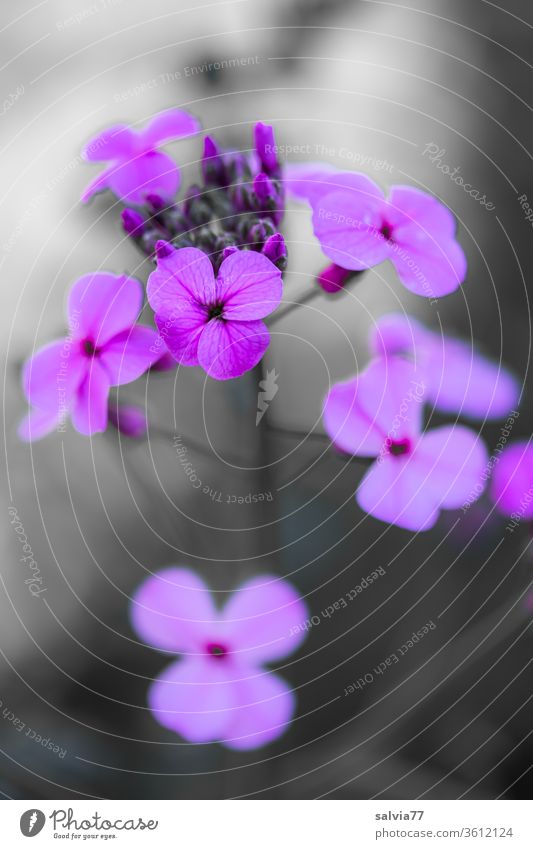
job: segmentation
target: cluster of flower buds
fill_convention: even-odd
[[[194,184],[190,186],[181,200],[170,203],[159,194],[148,194],[142,207],[122,209],[122,222],[124,230],[149,257],[154,255],[156,243],[163,238],[177,248],[194,246],[208,253],[216,271],[224,258],[235,249],[253,250],[264,253],[282,272],[287,265],[287,249],[282,235],[278,230],[284,211],[284,194],[272,127],[259,123],[254,130],[255,148],[252,152],[223,151],[212,137],[206,135],[201,165],[202,185]]]

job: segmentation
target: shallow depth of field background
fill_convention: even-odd
[[[190,109],[225,146],[248,149],[255,120],[274,124],[279,144],[309,146],[311,154],[287,155],[288,160],[321,159],[341,168],[365,171],[382,186],[406,182],[432,192],[454,211],[470,267],[463,289],[434,305],[407,294],[388,265],[369,271],[357,287],[333,300],[319,299],[278,323],[266,361],[280,375],[270,419],[283,428],[320,432],[320,406],[329,384],[362,368],[368,359],[367,330],[382,313],[402,308],[438,329],[462,335],[514,370],[523,382],[522,402],[512,436],[530,438],[533,416],[529,371],[532,231],[516,198],[533,194],[531,147],[531,76],[533,12],[527,0],[415,0],[405,3],[352,0],[292,0],[190,3],[183,0],[49,0],[8,5],[1,26],[1,281],[0,344],[4,360],[5,453],[2,471],[0,634],[0,792],[10,798],[221,798],[248,795],[260,797],[514,798],[526,795],[531,763],[531,609],[521,600],[531,580],[530,527],[509,534],[485,497],[467,513],[445,513],[434,530],[416,536],[364,516],[352,497],[362,470],[323,451],[319,440],[264,436],[254,425],[258,390],[251,375],[223,385],[207,380],[197,368],[151,377],[121,390],[121,398],[149,404],[150,417],[169,433],[137,444],[112,432],[86,440],[70,429],[29,447],[17,441],[16,427],[26,408],[20,388],[20,366],[33,349],[63,333],[65,292],[78,275],[100,268],[147,277],[149,266],[123,236],[112,196],[105,194],[86,207],[77,202],[82,189],[98,169],[83,163],[78,154],[87,138],[114,121],[141,122],[169,105]],[[379,566],[387,573],[346,608],[310,630],[306,644],[279,669],[298,694],[298,715],[287,733],[267,749],[234,754],[217,745],[192,746],[157,725],[146,708],[145,690],[169,659],[139,644],[128,623],[128,598],[147,573],[174,562],[195,567],[222,597],[248,576],[271,570],[293,581],[317,615]],[[311,230],[309,210],[291,202],[284,225],[291,256],[284,291],[289,301],[306,291],[324,262]],[[214,446],[211,460],[189,448],[190,458],[203,482],[227,496],[272,491],[268,506],[217,503],[192,489],[173,449],[173,433]],[[396,665],[363,691],[344,697],[345,686],[367,673],[431,619],[438,627]],[[48,589],[39,600],[31,597],[7,509],[16,506]],[[489,212],[440,171],[423,153],[431,142],[443,150],[442,159],[496,205]],[[183,168],[183,184],[194,181],[202,145],[188,140],[168,147]],[[201,65],[248,57],[249,64],[209,73]],[[34,742],[28,728],[67,751],[63,758]],[[502,421],[483,428],[490,449],[498,442]]]

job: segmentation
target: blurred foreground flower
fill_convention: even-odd
[[[23,373],[23,389],[32,408],[20,426],[19,435],[26,441],[39,439],[58,427],[62,427],[69,414],[76,430],[87,436],[106,429],[108,420],[108,398],[110,387],[130,383],[146,371],[161,355],[157,332],[152,328],[135,324],[141,309],[143,297],[141,284],[136,279],[101,272],[82,276],[70,290],[68,305],[69,335],[42,348],[26,363]]]
[[[150,193],[158,193],[169,199],[174,197],[178,190],[180,182],[179,170],[171,158],[157,149],[168,142],[199,132],[200,126],[196,118],[183,110],[169,109],[154,116],[144,129],[138,131],[124,124],[115,125],[105,130],[90,141],[81,153],[88,162],[110,162],[103,172],[89,184],[82,194],[82,201],[87,201],[96,193],[109,189],[119,198],[134,204],[142,204]]]
[[[152,576],[142,584],[133,599],[131,609],[132,626],[144,642],[158,649],[183,654],[183,658],[167,667],[149,689],[148,704],[158,722],[194,743],[222,741],[228,748],[246,750],[266,745],[281,735],[293,717],[296,701],[293,693],[279,676],[262,668],[264,663],[277,661],[294,652],[303,641],[303,633],[293,627],[307,619],[307,608],[289,583],[273,576],[263,575],[250,580],[235,591],[221,611],[216,608],[211,594],[201,579],[189,569],[173,567]]]
[[[478,497],[484,487],[478,487],[489,458],[485,445],[476,433],[463,426],[444,426],[422,432],[423,403],[426,387],[414,365],[399,357],[376,359],[357,377],[334,386],[326,398],[324,406],[324,427],[335,445],[343,451],[353,455],[378,458],[364,477],[356,493],[356,499],[361,508],[380,520],[414,531],[428,530],[436,523],[440,509],[458,509],[466,501]]]
[[[455,413],[475,419],[504,417],[517,405],[519,398],[519,384],[512,374],[500,365],[479,354],[472,346],[464,341],[430,331],[410,315],[403,314],[389,314],[380,318],[371,330],[370,347],[374,355],[406,355],[416,364],[417,372],[426,375],[426,400],[443,412]]]
[[[196,247],[176,250],[168,243],[161,241],[157,245],[157,270],[150,275],[146,291],[161,336],[170,352],[181,365],[192,366],[200,365],[211,377],[222,380],[238,377],[256,365],[261,359],[270,341],[269,331],[261,319],[273,311],[278,305],[282,296],[281,271],[263,255],[253,251],[234,251],[223,260],[216,279],[209,257]]]
[[[415,294],[434,299],[455,291],[465,279],[467,267],[465,255],[455,236],[456,223],[454,217],[445,206],[432,196],[413,187],[397,185],[392,187],[388,199],[371,179],[357,172],[340,172],[315,164],[291,165],[286,168],[285,185],[293,195],[310,203],[313,211],[313,228],[324,252],[334,263],[319,275],[319,281],[326,291],[338,291],[353,271],[368,269],[388,259],[392,262],[403,285]]]
[[[531,442],[521,441],[516,441],[503,450],[494,469],[490,492],[491,497],[499,511],[503,514],[511,518],[518,524],[520,520],[524,519],[528,520],[533,519],[533,446]]]

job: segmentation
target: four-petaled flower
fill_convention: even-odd
[[[263,255],[253,251],[234,251],[223,260],[216,278],[209,257],[197,248],[174,249],[170,244],[160,241],[157,245],[157,268],[150,276],[147,287],[148,300],[155,313],[156,324],[167,347],[178,362],[185,366],[201,366],[211,377],[222,380],[238,377],[256,365],[261,359],[271,339],[268,330],[262,319],[277,307],[282,297],[281,271]]]
[[[295,165],[287,167],[286,186],[297,198],[308,200],[312,208],[314,231],[324,252],[335,264],[321,275],[320,282],[329,291],[337,291],[349,274],[339,273],[338,269],[353,271],[368,269],[388,259],[392,262],[404,286],[413,293],[430,298],[437,298],[455,291],[465,279],[467,267],[465,255],[455,238],[456,222],[450,211],[434,197],[413,187],[399,185],[393,186],[387,198],[371,179],[357,172],[335,172],[329,168],[311,164],[304,166]]]
[[[440,509],[457,509],[468,499],[477,499],[483,488],[483,475],[488,457],[485,445],[476,433],[461,425],[442,426],[422,432],[422,416],[425,384],[412,364],[398,356],[376,359],[358,376],[346,382],[334,385],[326,398],[324,406],[324,423],[327,433],[338,448],[352,455],[378,458],[366,473],[356,493],[356,499],[362,509],[380,520],[414,531],[428,530],[436,523]]]
[[[110,162],[103,172],[91,182],[82,195],[82,201],[87,201],[96,193],[110,188],[118,198],[133,204],[142,204],[149,194],[158,194],[170,199],[177,193],[180,182],[179,171],[174,161],[166,154],[157,150],[163,144],[198,132],[200,125],[196,118],[183,110],[170,109],[156,115],[142,130],[137,131],[124,124],[115,125],[105,130],[89,142],[82,152],[83,157],[89,162]]]
[[[141,284],[136,279],[109,273],[96,272],[82,277],[71,287],[68,303],[69,335],[63,339],[50,343],[35,354],[25,365],[23,373],[23,385],[26,396],[32,408],[18,430],[24,440],[40,439],[63,422],[69,414],[76,430],[85,435],[105,430],[108,422],[108,397],[110,387],[129,383],[145,372],[161,354],[158,333],[150,327],[135,324],[142,306],[143,297]]]
[[[404,314],[389,314],[380,318],[371,330],[370,349],[375,356],[406,355],[416,363],[418,374],[425,373],[427,387],[426,400],[444,413],[456,413],[473,419],[498,418],[504,416],[515,407],[519,399],[520,387],[515,377],[503,367],[478,353],[473,346],[462,340],[432,332],[411,316]]]
[[[263,664],[279,661],[295,651],[303,641],[303,632],[295,626],[307,620],[306,605],[288,582],[269,575],[253,578],[236,590],[221,611],[216,608],[209,590],[200,578],[188,568],[167,568],[147,579],[134,596],[131,609],[132,626],[144,642],[156,648],[184,656],[167,667],[149,689],[148,705],[159,723],[195,743],[221,741],[230,748],[243,750],[263,746],[280,736],[293,717],[296,701],[293,693],[279,676],[264,669]]]

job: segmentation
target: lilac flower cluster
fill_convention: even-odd
[[[287,264],[287,249],[282,232],[286,193],[310,206],[314,232],[329,263],[317,277],[316,293],[333,296],[356,274],[389,259],[407,290],[432,300],[455,291],[466,278],[466,258],[455,236],[455,219],[446,207],[426,193],[410,186],[393,186],[387,197],[369,177],[316,164],[279,166],[272,127],[257,123],[252,152],[224,150],[212,136],[204,136],[199,180],[178,197],[182,177],[176,164],[161,148],[167,143],[200,133],[198,120],[182,110],[168,109],[139,130],[119,123],[90,140],[82,153],[89,163],[106,163],[81,196],[84,202],[103,191],[112,191],[121,205],[122,230],[155,265],[147,281],[145,302],[139,280],[99,271],[77,279],[69,294],[67,312],[69,335],[38,350],[24,366],[23,388],[31,409],[18,429],[22,440],[38,440],[70,419],[75,429],[86,436],[105,431],[109,422],[127,437],[144,437],[148,424],[144,410],[110,400],[110,389],[132,382],[150,370],[200,366],[214,380],[235,379],[259,364],[271,341],[266,321],[283,299],[282,274]],[[324,401],[324,427],[333,444],[346,455],[374,459],[356,491],[358,506],[378,519],[415,532],[431,529],[442,509],[457,509],[486,476],[487,448],[473,428],[453,423],[425,430],[427,408],[478,421],[503,417],[518,403],[519,388],[513,376],[459,340],[438,336],[407,315],[391,315],[378,320],[370,336],[371,363],[355,377],[333,386]],[[219,611],[202,581],[187,568],[172,568],[146,579],[131,602],[132,625],[143,641],[158,649],[183,655],[154,682],[148,696],[152,714],[161,724],[194,743],[220,741],[234,749],[256,748],[275,740],[291,722],[296,698],[281,678],[263,667],[296,651],[304,637],[295,625],[308,617],[306,606],[288,582],[268,575],[246,582]],[[531,448],[520,443],[505,449],[490,491],[500,510],[511,516],[523,502],[526,486],[533,490]],[[533,515],[528,501],[520,516]]]

